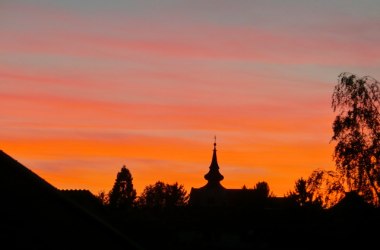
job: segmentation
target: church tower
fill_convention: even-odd
[[[224,178],[224,177],[219,171],[219,166],[217,161],[216,138],[215,136],[215,139],[213,153],[212,160],[209,168],[209,172],[203,177],[209,182],[203,187],[205,188],[218,189],[222,188],[223,190],[224,188],[220,183]]]
[[[200,188],[192,188],[190,194],[190,199],[189,201],[190,205],[197,206],[207,207],[224,206],[227,204],[227,190],[219,183],[225,178],[219,171],[219,167],[217,159],[216,138],[215,138],[212,158],[208,173],[203,176],[207,180],[207,184]]]
[[[189,205],[195,207],[212,208],[219,207],[241,207],[264,208],[268,208],[273,209],[294,207],[294,203],[291,199],[284,197],[268,197],[264,199],[259,197],[256,189],[229,189],[222,186],[220,182],[225,178],[219,171],[219,167],[217,159],[216,138],[215,138],[211,163],[209,167],[209,171],[203,176],[207,180],[207,184],[199,188],[192,187],[190,194]]]

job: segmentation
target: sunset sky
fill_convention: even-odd
[[[130,170],[138,193],[146,186],[159,180],[170,183],[178,182],[187,188],[203,186],[211,159],[214,139],[216,134],[220,170],[225,178],[221,185],[227,188],[253,187],[258,181],[266,181],[275,195],[282,196],[294,187],[296,179],[307,176],[316,168],[335,169],[332,157],[334,144],[330,142],[335,114],[331,108],[331,96],[339,74],[348,72],[380,79],[380,2],[376,0],[285,0],[281,1],[255,0],[160,0],[154,1],[132,0],[37,0],[33,1],[3,0],[0,4],[0,148],[55,186],[62,189],[88,189],[94,193],[110,190],[120,169],[124,164]]]

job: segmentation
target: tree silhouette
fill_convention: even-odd
[[[178,207],[186,205],[188,200],[187,191],[185,190],[183,185],[179,185],[177,182],[171,185],[166,184],[166,206],[169,207]]]
[[[286,196],[289,198],[293,200],[301,207],[321,207],[322,203],[319,196],[315,196],[313,189],[306,179],[305,181],[301,176],[295,183],[294,191],[292,191]]]
[[[117,173],[117,176],[113,187],[109,194],[109,204],[111,207],[118,208],[131,208],[133,205],[136,198],[136,192],[133,186],[132,180],[133,180],[132,176],[130,172],[126,167],[127,166],[123,166],[120,171],[120,172]]]
[[[265,207],[268,205],[269,198],[271,195],[269,186],[267,182],[263,181],[258,181],[252,189],[242,189],[242,194],[243,200],[241,204],[243,206],[260,208]]]
[[[335,171],[318,169],[314,170],[307,180],[307,191],[313,194],[313,199],[320,203],[323,208],[329,208],[333,206],[339,202],[345,195],[345,189],[344,185],[345,179],[342,175]]]
[[[145,187],[141,195],[138,200],[138,204],[143,207],[152,208],[161,208],[165,206],[165,199],[166,187],[165,183],[161,182],[162,181],[158,181],[153,185],[149,185]]]
[[[295,184],[294,191],[291,191],[289,195],[288,196],[294,200],[300,207],[304,206],[309,202],[313,199],[312,198],[313,194],[307,190],[307,182],[305,179],[301,178],[297,180]]]
[[[337,142],[334,153],[334,157],[338,173],[345,177],[345,181],[347,186],[350,191],[355,190],[369,198],[374,204],[379,204],[379,177],[380,171],[379,167],[380,159],[380,115],[379,111],[380,103],[380,96],[379,83],[374,79],[368,76],[360,78],[353,74],[347,73],[341,73],[339,77],[338,83],[335,87],[332,99],[332,107],[335,112],[339,112],[333,123],[333,130],[334,134],[331,140]]]
[[[104,190],[100,191],[99,191],[97,195],[96,196],[96,197],[100,202],[102,205],[108,205],[109,203],[109,197],[105,192]]]
[[[146,186],[144,190],[138,200],[138,204],[142,207],[153,208],[164,208],[184,206],[187,202],[188,198],[187,193],[183,186],[176,183],[171,185],[163,183],[162,181],[157,181],[154,185],[150,185]]]
[[[264,181],[263,181],[256,183],[255,187],[252,189],[255,190],[258,198],[264,199],[269,198],[270,194],[270,189],[268,183]]]

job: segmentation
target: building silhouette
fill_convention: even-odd
[[[1,232],[0,237],[2,244],[10,249],[87,249],[91,248],[118,249],[124,248],[129,249],[142,249],[136,243],[113,226],[105,219],[98,209],[89,209],[90,205],[84,197],[87,197],[89,192],[61,191],[46,181],[29,169],[2,151],[0,149],[0,189],[2,192],[2,202],[0,208],[0,228]],[[78,195],[82,196],[78,200]]]
[[[197,188],[192,187],[190,194],[189,205],[196,207],[245,207],[268,208],[286,208],[293,207],[295,204],[287,198],[281,197],[263,196],[258,190],[245,188],[239,189],[228,189],[222,186],[221,181],[225,178],[219,171],[220,168],[217,159],[216,141],[215,140],[211,163],[209,167],[209,171],[203,177],[208,181],[203,187]]]

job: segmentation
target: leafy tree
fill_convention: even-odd
[[[165,206],[165,199],[166,187],[165,183],[161,182],[162,181],[158,181],[153,185],[149,185],[145,187],[141,195],[138,199],[138,202],[139,206],[143,207],[152,208],[161,208]]]
[[[293,199],[298,205],[302,207],[312,200],[313,194],[307,190],[307,182],[305,179],[301,178],[297,180],[295,184],[294,191],[291,191],[288,197]]]
[[[335,87],[332,99],[332,107],[335,112],[339,112],[333,123],[333,130],[334,134],[331,140],[337,142],[334,153],[334,158],[338,172],[344,179],[346,185],[350,191],[355,190],[360,194],[364,195],[374,203],[379,205],[379,191],[380,171],[379,167],[380,159],[380,115],[379,111],[380,103],[380,98],[379,81],[367,76],[360,78],[353,74],[347,73],[343,73],[339,75],[338,83]]]
[[[150,185],[146,186],[144,190],[138,200],[138,204],[142,207],[153,208],[160,208],[177,207],[186,205],[188,198],[187,193],[183,186],[177,183],[170,185],[171,184],[166,184],[158,180],[154,185]]]
[[[264,181],[263,181],[256,183],[255,187],[252,189],[255,190],[258,198],[266,199],[267,198],[270,196],[270,189],[268,183]]]
[[[100,202],[103,205],[108,205],[109,203],[108,195],[104,192],[106,191],[104,191],[103,190],[99,192],[96,196],[96,197]]]
[[[247,189],[243,189],[243,193],[242,194],[244,198],[244,202],[243,200],[241,205],[249,207],[261,208],[265,207],[268,203],[269,199],[268,199],[271,195],[272,197],[268,183],[264,181],[261,181],[256,183],[254,187],[249,192]]]
[[[321,207],[322,203],[319,196],[317,194],[317,197],[313,191],[312,185],[306,180],[302,178],[299,178],[295,183],[294,191],[290,191],[287,197],[293,200],[301,207]]]
[[[109,194],[109,204],[111,207],[120,208],[131,208],[133,205],[136,198],[136,191],[133,187],[133,185],[132,180],[133,180],[132,176],[130,172],[126,167],[127,166],[123,166],[120,171],[120,172],[117,173],[117,176],[113,187]]]
[[[329,208],[333,206],[339,202],[345,195],[344,179],[345,179],[342,175],[335,171],[331,171],[317,169],[317,170],[313,171],[309,178],[307,180],[307,192],[310,192],[312,194],[311,198],[312,198],[311,202],[315,205],[320,205],[325,208]]]
[[[186,205],[188,200],[187,191],[185,190],[183,185],[179,185],[177,182],[171,185],[166,184],[166,206],[169,207],[178,207]]]

